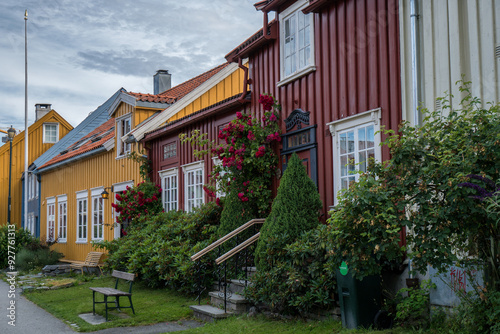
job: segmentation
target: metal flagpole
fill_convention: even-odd
[[[27,26],[28,14],[26,9],[24,18],[25,22],[25,145],[24,182],[24,228],[27,224],[28,208],[28,69],[27,46]]]

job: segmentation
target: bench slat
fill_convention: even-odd
[[[135,274],[125,272],[114,270],[112,274],[112,277],[118,278],[130,281],[134,281],[135,277]]]
[[[109,296],[127,296],[131,295],[131,293],[123,292],[123,291],[111,288],[96,287],[96,288],[91,287],[90,290],[95,291],[104,295]]]

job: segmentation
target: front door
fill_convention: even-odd
[[[302,124],[309,125],[309,112],[305,112],[300,109],[295,109],[285,121],[286,128],[287,132],[282,135],[283,147],[281,151],[282,167],[283,172],[285,171],[288,161],[293,153],[296,153],[302,161],[308,174],[317,186],[318,185],[317,174],[317,153],[316,130],[316,125],[308,126],[302,129]]]

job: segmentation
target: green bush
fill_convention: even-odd
[[[41,246],[39,243],[40,247],[29,248],[27,247],[20,250],[16,257],[16,269],[23,271],[29,271],[34,269],[43,267],[46,265],[50,265],[57,264],[60,259],[64,256],[62,253],[52,250],[50,250],[48,246]]]
[[[186,213],[179,211],[172,211],[155,216],[137,225],[131,225],[126,236],[116,240],[99,243],[100,247],[108,250],[107,264],[113,269],[124,270],[137,273],[140,279],[144,281],[150,286],[154,287],[165,286],[187,294],[195,294],[198,290],[197,286],[199,277],[195,267],[195,263],[191,261],[190,257],[208,245],[216,239],[216,233],[220,220],[221,208],[214,203],[208,203],[190,213]],[[213,255],[209,254],[203,261],[206,269],[203,285],[207,286],[213,282]]]
[[[430,289],[436,288],[436,285],[429,280],[426,280],[421,283],[420,288],[404,288],[399,290],[398,295],[398,302],[396,308],[396,315],[395,319],[398,325],[403,327],[416,329],[421,328],[427,328],[430,324],[430,301],[429,297]]]
[[[9,250],[12,251],[19,252],[24,246],[33,242],[37,239],[32,236],[30,232],[22,228],[18,229],[17,227],[13,232],[15,234],[9,236],[9,233],[12,233],[12,230],[9,230],[8,225],[0,226],[0,268],[6,268],[8,264],[8,256],[13,254],[8,252]],[[10,244],[11,248],[8,247]]]
[[[277,251],[281,250],[287,245],[295,241],[302,233],[312,229],[318,225],[319,211],[322,207],[322,203],[315,184],[308,175],[299,157],[294,153],[289,161],[279,186],[276,197],[273,202],[271,212],[261,229],[261,235],[256,250],[256,262],[260,270],[266,270],[273,266],[273,259],[266,254],[271,243],[275,247]]]
[[[272,311],[285,314],[302,315],[313,312],[317,309],[325,310],[331,308],[334,304],[334,298],[336,291],[335,271],[330,269],[328,265],[329,258],[327,251],[328,232],[325,225],[321,225],[320,227],[305,233],[295,242],[280,250],[275,242],[279,244],[278,239],[269,239],[267,249],[264,260],[275,262],[275,266],[264,271],[260,270],[251,278],[252,284],[245,291],[246,297],[254,303],[259,305],[263,304]]]

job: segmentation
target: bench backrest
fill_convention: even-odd
[[[113,270],[112,277],[114,277],[118,279],[123,279],[129,281],[134,281],[135,277],[135,274],[131,273],[124,272],[115,270]]]
[[[85,265],[93,266],[97,266],[103,254],[102,252],[89,252],[85,260]]]

